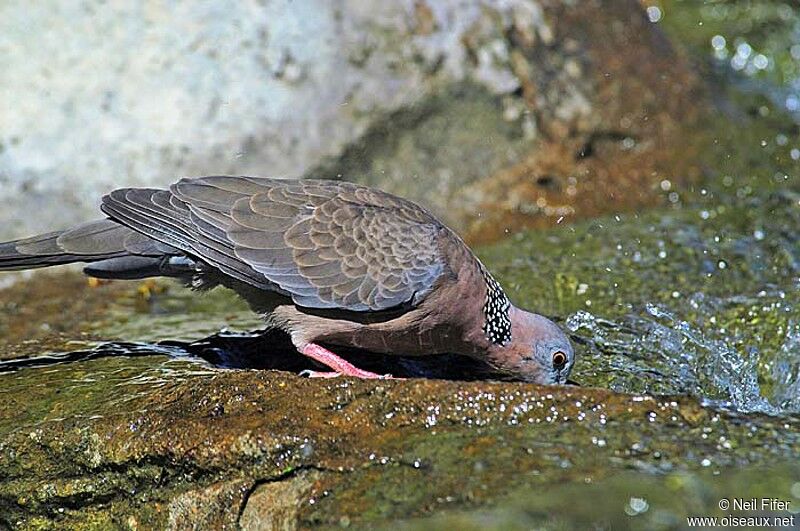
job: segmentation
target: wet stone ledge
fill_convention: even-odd
[[[716,471],[795,462],[800,446],[800,422],[754,415],[745,417],[705,409],[692,400],[625,395],[599,389],[539,387],[526,384],[416,380],[390,382],[314,381],[275,371],[199,369],[195,363],[154,356],[123,360],[107,358],[49,368],[24,369],[2,377],[14,381],[4,387],[0,425],[0,511],[5,526],[159,528],[166,525],[211,527],[270,521],[305,527],[314,524],[361,524],[429,514],[442,509],[490,505],[513,491],[590,478],[595,481],[619,471],[632,470],[659,474],[713,467]],[[44,387],[27,397],[10,396],[14,391]]]

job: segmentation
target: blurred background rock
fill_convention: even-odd
[[[692,133],[702,117],[704,96],[694,75],[636,0],[602,1],[538,0],[341,1],[163,2],[82,1],[32,3],[11,0],[0,4],[0,239],[64,227],[96,216],[100,195],[120,186],[164,186],[183,176],[218,174],[338,178],[375,185],[425,203],[474,241],[491,239],[523,227],[549,225],[568,219],[654,203],[660,195],[659,182],[690,180],[698,175],[693,154],[700,148]]]

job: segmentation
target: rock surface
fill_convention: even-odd
[[[5,377],[0,424],[0,521],[6,526],[175,528],[304,528],[312,525],[367,524],[430,514],[441,509],[490,503],[521,489],[542,489],[549,483],[587,477],[595,481],[628,468],[649,472],[697,471],[710,464],[720,470],[795,463],[800,434],[798,421],[755,416],[748,418],[706,410],[690,399],[623,395],[592,388],[548,388],[523,384],[473,383],[415,380],[395,382],[336,381],[319,382],[270,371],[203,370],[190,363],[151,356],[137,359],[110,358],[46,369],[26,369]],[[23,398],[18,391],[46,387]]]
[[[0,8],[0,176],[1,239],[64,226],[96,216],[99,195],[122,185],[164,185],[183,175],[237,174],[338,177],[375,184],[422,201],[474,237],[492,237],[506,229],[651,202],[655,199],[654,185],[664,178],[689,179],[684,148],[700,107],[695,78],[635,0],[617,2],[546,0],[484,1],[321,2],[218,3],[202,6],[192,2],[128,5],[86,0],[53,8],[6,1]]]

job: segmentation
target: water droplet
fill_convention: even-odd
[[[631,516],[635,516],[643,513],[648,511],[649,507],[649,503],[644,498],[632,497],[629,500],[628,504],[625,508],[625,513]]]
[[[752,47],[746,42],[742,42],[737,46],[736,51],[737,56],[740,56],[746,59],[751,55],[752,51]]]
[[[659,22],[662,17],[662,12],[660,8],[656,6],[649,6],[646,10],[647,15],[650,22],[655,23]]]

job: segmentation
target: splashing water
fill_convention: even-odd
[[[800,353],[800,323],[792,322],[786,334],[786,338],[781,348],[781,357],[772,367],[771,375],[775,383],[774,399],[786,410],[795,412],[800,411],[800,364],[796,359]],[[795,358],[793,363],[791,358]]]
[[[660,394],[691,394],[716,407],[729,408],[744,412],[757,412],[775,415],[800,412],[800,324],[792,321],[785,332],[782,345],[777,352],[771,353],[754,345],[743,344],[730,330],[709,328],[716,319],[705,319],[705,325],[680,319],[675,312],[657,304],[646,304],[642,310],[617,320],[606,320],[585,311],[578,311],[567,318],[567,326],[587,348],[584,355],[594,358],[599,372],[612,375],[608,384],[616,390],[627,392],[650,392]],[[692,305],[707,311],[728,303],[752,302],[748,297],[726,302],[697,293],[691,300]]]

